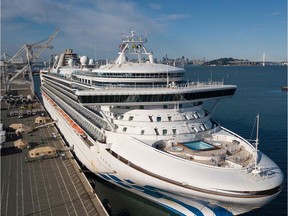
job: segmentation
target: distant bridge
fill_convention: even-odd
[[[234,61],[233,64],[242,65],[260,65],[264,66],[269,65],[287,65],[287,59],[286,61],[280,60],[276,60],[273,58],[269,56],[264,52],[261,56],[257,57],[255,60],[239,61]]]

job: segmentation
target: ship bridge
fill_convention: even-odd
[[[236,90],[236,85],[224,85],[223,82],[218,82],[200,83],[188,83],[184,86],[177,86],[157,88],[105,88],[90,90],[79,90],[75,93],[78,97],[79,101],[84,104],[114,105],[120,104],[123,105],[137,105],[160,104],[175,104],[175,102],[188,103],[214,99],[218,99],[232,96]]]

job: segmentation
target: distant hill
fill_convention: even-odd
[[[205,62],[204,65],[217,65],[215,66],[224,65],[235,65],[235,63],[237,64],[236,62],[246,61],[248,60],[239,59],[235,59],[231,57],[227,58],[223,58],[217,59],[210,61]]]

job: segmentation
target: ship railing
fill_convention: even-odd
[[[75,122],[81,127],[82,127],[89,136],[96,140],[98,140],[102,142],[105,142],[106,138],[102,131],[100,130],[92,124],[84,117],[80,117],[76,111],[72,109],[71,108],[71,107],[64,103],[58,98],[56,101],[59,106],[60,107],[67,113],[68,113]],[[52,96],[53,99],[55,99],[55,96]]]
[[[201,140],[205,140],[206,142],[211,144],[214,145],[213,141],[212,143],[213,138],[213,134],[214,134],[220,130],[220,125],[216,125],[209,129],[208,129],[204,131],[192,132],[188,134],[181,136],[181,138],[174,139],[175,142],[181,143],[197,141]]]
[[[87,109],[80,105],[72,99],[71,99],[65,95],[65,91],[61,89],[57,86],[53,85],[54,88],[61,92],[59,96],[65,100],[65,102],[71,106],[75,109],[80,113],[85,116],[91,121],[98,127],[101,129],[102,128],[108,129],[108,123],[99,116],[95,114],[88,109]],[[111,128],[112,129],[113,129],[113,125],[109,125]],[[53,91],[54,91],[54,89],[50,89]],[[55,94],[58,94],[56,91]]]
[[[85,71],[78,69],[80,70],[77,70],[73,71],[72,76],[73,79],[78,79],[78,77],[74,75],[82,75],[87,77],[91,77],[113,79],[118,78],[116,79],[125,78],[125,79],[129,78],[133,80],[134,79],[163,79],[167,80],[167,72],[163,73],[149,73],[145,74],[141,73],[131,73],[127,72],[117,73],[105,73],[89,71]],[[176,72],[168,74],[169,79],[178,78],[183,78],[184,73],[179,72]]]
[[[255,148],[252,144],[245,139],[239,135],[227,129],[228,128],[221,127],[223,130],[231,134],[235,137],[241,142],[245,143],[247,145],[251,148],[250,151],[250,153],[253,153]]]
[[[136,89],[134,90],[141,89],[157,90],[178,89],[185,89],[200,88],[204,87],[223,86],[225,82],[220,81],[218,82],[195,82],[175,83],[170,83],[169,85],[161,83],[162,84],[157,83],[153,83],[148,85],[144,85],[131,82],[131,83],[127,84],[119,82],[120,83],[114,84],[108,83],[110,84],[99,83],[97,84],[93,83],[93,86],[97,88],[110,89],[118,88],[121,89]],[[74,80],[72,81],[74,82],[78,82],[82,84],[81,82]]]
[[[62,89],[66,87],[65,86],[61,86],[61,88],[56,85],[54,81],[50,80],[45,80],[45,82],[50,83],[48,84],[54,87],[58,90],[66,95],[70,96],[68,97],[74,100],[75,101],[77,100],[77,96],[76,96],[70,92],[67,92],[69,91]]]
[[[260,180],[264,180],[268,178],[272,178],[276,173],[277,172],[273,170],[276,168],[272,167],[273,168],[262,167],[256,166],[255,168],[255,162],[254,158],[251,159],[252,165],[251,163],[243,169],[242,169],[241,173],[248,176],[255,181],[255,182]]]
[[[57,96],[54,90],[48,87],[48,89],[46,86],[42,86],[42,88],[56,103],[60,107],[66,112],[68,113],[73,120],[89,134],[89,136],[96,140],[98,140],[101,142],[105,142],[106,138],[102,131],[102,130],[99,129],[85,117],[80,116],[78,112],[75,110],[71,108],[71,106],[65,103],[61,100],[59,96]]]
[[[96,126],[100,129],[104,127],[105,129],[107,126],[107,125],[105,121],[99,117],[95,115],[91,112],[87,110],[83,107],[79,105],[75,102],[72,102],[72,100],[69,100],[66,96],[62,95],[59,95],[58,92],[54,92],[54,93],[62,98],[65,102],[76,110],[87,118]],[[54,89],[49,89],[52,91],[54,91]]]

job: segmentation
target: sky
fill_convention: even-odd
[[[148,39],[147,48],[154,53],[154,57],[160,59],[167,54],[169,58],[183,57],[190,59],[202,59],[211,60],[224,57],[230,57],[239,59],[260,60],[264,51],[268,59],[275,60],[287,60],[287,0],[160,0],[156,1],[150,0],[38,0],[1,0],[1,56],[4,52],[12,56],[25,44],[32,44],[47,38],[60,26],[61,30],[51,43],[55,49],[46,49],[39,60],[48,61],[50,55],[62,53],[66,48],[71,48],[80,55],[85,55],[94,59],[116,59],[119,45],[121,43],[122,31],[127,35],[132,28],[138,35],[146,35]]]

